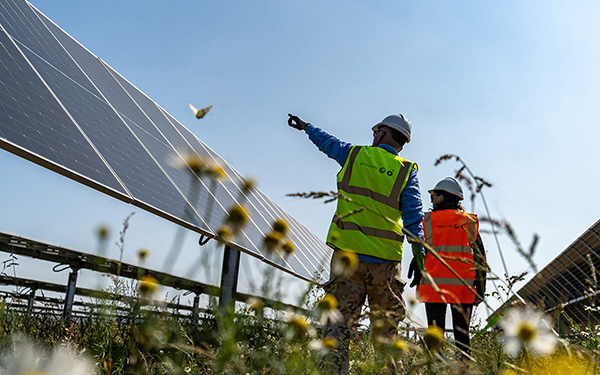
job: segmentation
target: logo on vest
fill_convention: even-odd
[[[382,166],[379,170],[380,173],[383,174],[385,173],[386,174],[391,177],[392,175],[393,177],[394,172],[390,170],[390,171],[387,170],[383,167]]]

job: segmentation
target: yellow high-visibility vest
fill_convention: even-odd
[[[337,209],[327,236],[327,244],[337,249],[373,256],[399,262],[402,258],[402,245],[404,238],[402,231],[403,225],[400,208],[400,196],[406,185],[412,169],[417,169],[416,164],[391,153],[380,147],[368,146],[353,146],[343,167],[337,176],[338,192],[349,199],[338,198]]]

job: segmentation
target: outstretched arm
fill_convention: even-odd
[[[319,128],[311,124],[306,122],[297,116],[288,114],[290,117],[287,124],[299,130],[304,130],[308,135],[310,140],[324,153],[329,157],[337,161],[342,168],[346,160],[353,145],[349,143],[340,140],[334,136]]]

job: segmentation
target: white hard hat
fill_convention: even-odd
[[[457,180],[451,177],[447,177],[442,180],[438,182],[434,188],[428,191],[430,194],[435,191],[444,191],[459,197],[461,201],[464,199],[463,192],[461,187]]]
[[[373,126],[372,130],[375,131],[382,125],[389,127],[398,131],[404,135],[407,139],[407,144],[411,139],[411,132],[412,124],[404,115],[400,114],[393,114],[395,115],[390,115],[386,117],[380,122],[374,126]]]

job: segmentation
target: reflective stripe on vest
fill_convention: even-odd
[[[425,263],[425,268],[439,289],[442,295],[436,291],[430,279],[424,278],[418,288],[419,299],[424,302],[461,303],[473,303],[475,299],[475,267],[473,259],[473,247],[478,231],[478,224],[476,215],[454,210],[442,210],[425,213],[423,223],[426,243],[432,247],[438,254],[463,280],[458,279],[442,262],[432,255],[427,256]]]
[[[416,165],[379,147],[361,146],[353,146],[345,163],[338,175],[338,192],[349,199],[339,198],[337,204],[337,209],[328,234],[327,243],[335,248],[378,257],[390,260],[401,260],[403,236],[400,206],[400,196],[407,182],[411,171]],[[362,207],[366,208],[359,212],[351,213]]]

